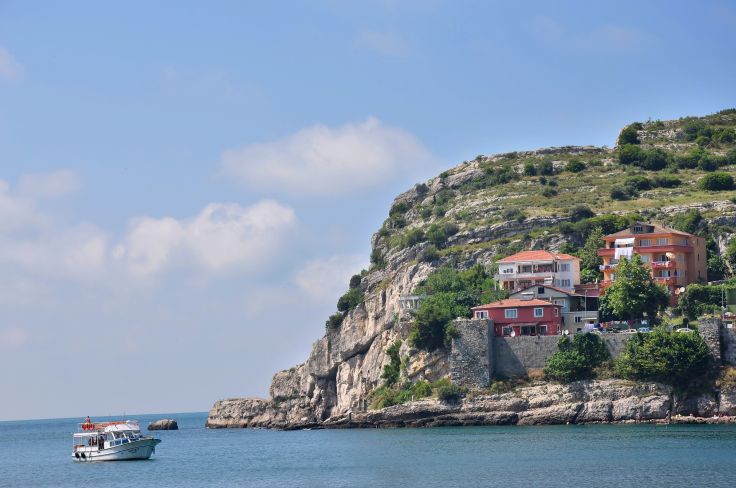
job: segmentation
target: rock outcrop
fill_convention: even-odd
[[[172,419],[161,419],[153,422],[148,425],[147,430],[178,430],[178,424],[176,420]]]
[[[422,427],[464,425],[521,425],[642,422],[704,422],[710,419],[727,417],[732,422],[736,413],[736,390],[730,389],[721,392],[720,403],[717,396],[703,395],[679,400],[670,386],[654,383],[636,383],[620,380],[580,381],[566,385],[542,383],[517,389],[508,393],[492,394],[482,390],[471,392],[455,404],[432,399],[424,399],[373,411],[345,413],[316,422],[308,417],[287,421],[265,401],[255,406],[253,400],[235,399],[217,402],[210,412],[208,427],[257,427],[295,429],[299,428]]]

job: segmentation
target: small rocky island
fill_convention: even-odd
[[[177,421],[173,419],[160,419],[153,422],[148,425],[148,430],[177,430],[179,429]]]
[[[209,412],[207,427],[315,428],[615,422],[729,422],[736,413],[736,328],[720,307],[736,289],[730,277],[736,275],[736,187],[732,173],[736,163],[736,108],[706,116],[632,124],[621,130],[616,147],[571,146],[475,157],[397,196],[382,227],[372,237],[371,268],[354,276],[306,361],[274,375],[268,399],[251,398],[218,400]],[[620,310],[597,306],[625,269],[645,269],[645,285],[656,292],[639,307],[625,334],[583,326],[587,321],[606,322]],[[558,261],[580,267],[572,282],[562,275],[531,282],[533,287],[515,291],[498,269],[501,259],[530,250],[540,250],[556,257],[552,269],[531,267],[527,272],[558,271]],[[575,306],[552,300],[535,306],[533,318],[502,325],[493,313],[496,302],[513,294],[542,293],[545,285]],[[694,351],[687,365],[670,363],[663,354],[657,371],[641,369],[636,356],[658,347],[666,352],[667,344],[685,344]],[[599,334],[591,342],[601,353],[594,363],[577,356],[578,336]],[[668,332],[649,332],[661,320]],[[552,323],[542,325],[548,305]],[[652,239],[636,235],[649,227]],[[510,267],[511,274],[527,271]]]

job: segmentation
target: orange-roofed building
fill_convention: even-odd
[[[555,304],[545,300],[535,299],[517,299],[511,298],[472,308],[473,318],[480,319],[489,319],[493,321],[494,333],[497,337],[510,336],[522,336],[555,335],[559,333],[561,324],[561,305]]]
[[[549,285],[568,290],[574,290],[576,285],[580,285],[580,266],[578,257],[560,253],[554,253],[544,250],[532,250],[520,252],[497,261],[498,273],[494,277],[502,288],[511,292],[534,285]]]
[[[622,258],[630,259],[634,255],[639,255],[646,266],[648,266],[655,281],[666,286],[670,291],[673,305],[676,301],[677,289],[692,283],[707,281],[707,263],[705,239],[691,234],[651,223],[636,222],[627,229],[604,237],[605,247],[598,250],[598,255],[602,257],[604,263],[601,267],[604,276],[603,287],[607,287],[616,277],[616,266]]]

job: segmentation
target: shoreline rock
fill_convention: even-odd
[[[628,423],[696,423],[703,424],[736,423],[736,417],[732,416],[731,391],[723,392],[725,412],[719,412],[718,397],[701,395],[683,400],[677,398],[670,386],[654,383],[637,383],[621,380],[601,380],[597,381],[580,381],[565,385],[542,382],[506,393],[490,394],[485,390],[471,391],[457,403],[448,403],[435,399],[424,399],[366,412],[349,412],[320,421],[312,417],[288,418],[266,400],[254,399],[230,399],[217,402],[210,412],[206,426],[212,428],[251,427],[289,430],[309,428],[380,428],[491,425],[538,425]]]

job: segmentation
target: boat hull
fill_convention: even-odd
[[[139,460],[149,459],[155,451],[155,446],[162,441],[158,439],[148,438],[100,450],[85,450],[75,451],[72,455],[73,460],[79,462],[102,461]]]

